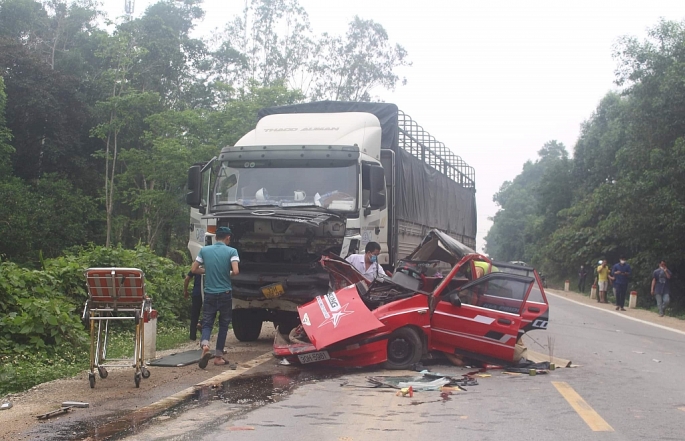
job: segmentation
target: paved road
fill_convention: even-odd
[[[203,391],[192,401],[153,420],[125,439],[251,440],[270,441],[315,439],[324,441],[453,439],[472,440],[532,439],[541,438],[560,440],[685,440],[685,335],[626,319],[619,314],[587,307],[550,295],[551,313],[549,331],[534,331],[525,341],[530,349],[546,353],[550,337],[556,356],[572,359],[580,367],[553,371],[549,375],[527,376],[509,376],[493,370],[491,378],[479,378],[480,384],[443,399],[438,392],[419,392],[412,399],[396,397],[392,391],[354,387],[365,384],[366,375],[397,375],[397,372],[348,372],[337,375],[293,368],[277,367],[268,361],[249,377],[228,383],[223,389]],[[433,370],[458,375],[468,370],[448,366],[431,366]]]

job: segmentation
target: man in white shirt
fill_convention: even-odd
[[[384,270],[379,265],[377,261],[377,257],[380,253],[381,249],[380,244],[373,242],[368,242],[365,248],[365,254],[354,254],[347,257],[346,260],[348,262],[357,270],[370,282],[379,277],[383,278]]]

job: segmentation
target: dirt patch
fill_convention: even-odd
[[[626,307],[626,311],[615,311],[615,305],[611,304],[602,304],[593,299],[578,293],[551,289],[547,289],[544,291],[582,303],[590,305],[625,315],[635,318],[664,326],[685,332],[685,321],[674,317],[659,317],[657,313],[643,309]]]
[[[142,380],[139,388],[135,388],[133,377],[135,371],[131,368],[110,369],[107,379],[98,378],[94,389],[90,388],[87,371],[71,378],[58,380],[36,386],[25,392],[5,396],[2,401],[11,401],[13,405],[12,409],[0,411],[0,441],[19,440],[70,439],[78,438],[78,433],[69,429],[73,427],[90,426],[104,422],[152,403],[210,378],[230,368],[227,366],[214,366],[211,361],[205,371],[198,368],[197,364],[181,367],[149,367],[151,378]],[[225,358],[233,362],[242,363],[271,351],[275,331],[270,323],[265,323],[260,339],[256,342],[246,343],[238,342],[230,331],[226,345],[227,354]],[[71,413],[45,421],[38,421],[35,416],[58,409],[63,401],[75,401],[88,402],[91,407],[83,409],[74,409]],[[198,342],[190,342],[172,350],[156,352],[158,357],[184,351],[198,348]]]

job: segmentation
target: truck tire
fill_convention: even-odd
[[[248,309],[237,309],[232,311],[232,322],[234,335],[240,342],[249,342],[257,340],[261,332],[263,321],[257,311]]]
[[[396,330],[389,336],[387,346],[387,360],[383,366],[387,369],[400,370],[409,369],[421,360],[423,353],[423,345],[421,337],[417,331],[410,327],[404,327]]]

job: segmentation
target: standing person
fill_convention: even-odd
[[[578,288],[579,292],[584,293],[585,285],[588,272],[586,268],[583,264],[581,264],[578,275],[579,279],[578,280]]]
[[[666,263],[663,259],[660,263],[658,268],[654,271],[651,286],[651,295],[656,298],[660,318],[664,316],[664,311],[670,300],[670,286],[671,271],[666,267]]]
[[[625,311],[624,306],[628,283],[630,277],[632,273],[632,270],[630,266],[626,261],[625,257],[621,256],[618,263],[613,266],[611,272],[614,278],[614,283],[616,299],[616,310]]]
[[[597,301],[601,303],[607,303],[606,297],[607,287],[608,289],[609,273],[610,271],[607,265],[606,260],[599,260],[600,264],[597,268],[597,274],[599,295]]]
[[[202,248],[192,266],[191,271],[195,274],[205,274],[204,301],[204,308],[202,324],[202,335],[201,339],[202,355],[198,366],[204,370],[212,356],[209,347],[209,341],[217,312],[219,315],[219,328],[214,356],[214,365],[221,365],[228,364],[222,356],[232,312],[232,289],[231,276],[239,275],[239,258],[237,250],[229,246],[232,233],[229,227],[219,227],[216,231],[216,243]],[[202,263],[204,268],[199,267]]]
[[[202,276],[198,274],[194,274],[191,270],[186,276],[184,282],[184,298],[188,299],[189,296],[188,291],[188,287],[191,279],[194,279],[193,283],[190,326],[190,340],[195,341],[197,336],[197,329],[201,330],[201,326],[199,323],[199,318],[203,300],[202,297]]]
[[[383,277],[384,273],[377,262],[377,258],[381,250],[380,244],[371,241],[366,244],[364,254],[353,254],[347,257],[346,261],[350,263],[353,267],[363,275],[366,280],[370,282],[380,276]]]

